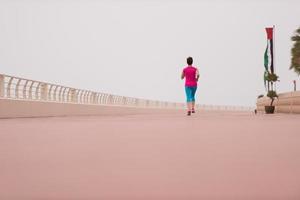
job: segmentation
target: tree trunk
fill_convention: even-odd
[[[270,107],[271,106],[273,106],[274,98],[272,98],[271,103]]]

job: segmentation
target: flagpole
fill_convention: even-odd
[[[275,64],[275,25],[273,25],[273,66],[274,72],[276,75]]]
[[[276,74],[275,61],[275,25],[273,25],[273,64],[274,74]],[[275,92],[277,89],[277,85],[275,81]]]

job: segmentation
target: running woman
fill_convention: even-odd
[[[199,72],[197,68],[193,66],[192,67],[193,62],[193,58],[192,57],[188,57],[187,60],[188,67],[187,65],[183,70],[181,75],[181,79],[184,79],[185,77],[185,90],[187,101],[187,110],[188,108],[187,115],[189,116],[192,114],[190,113],[195,113],[195,95],[197,88],[197,84],[199,77]]]

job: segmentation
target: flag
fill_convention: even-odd
[[[270,53],[269,43],[268,41],[267,45],[264,55],[264,63],[265,71],[268,72],[270,67],[269,65],[270,63],[270,56],[271,58]]]
[[[266,27],[267,39],[267,45],[266,49],[264,53],[264,65],[265,69],[264,76],[264,83],[265,87],[268,91],[269,87],[269,84],[266,88],[268,74],[273,74],[274,72],[273,52],[273,28],[268,27],[267,29]]]
[[[273,74],[274,73],[273,58],[273,28],[266,28],[267,36],[267,46],[264,55],[264,62],[265,70],[268,72]]]
[[[266,71],[264,73],[264,84],[266,91],[267,89],[267,78],[269,73],[270,72]]]

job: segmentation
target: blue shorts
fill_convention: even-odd
[[[195,102],[195,95],[197,88],[197,86],[192,87],[186,86],[185,85],[185,90],[186,94],[187,102]]]

